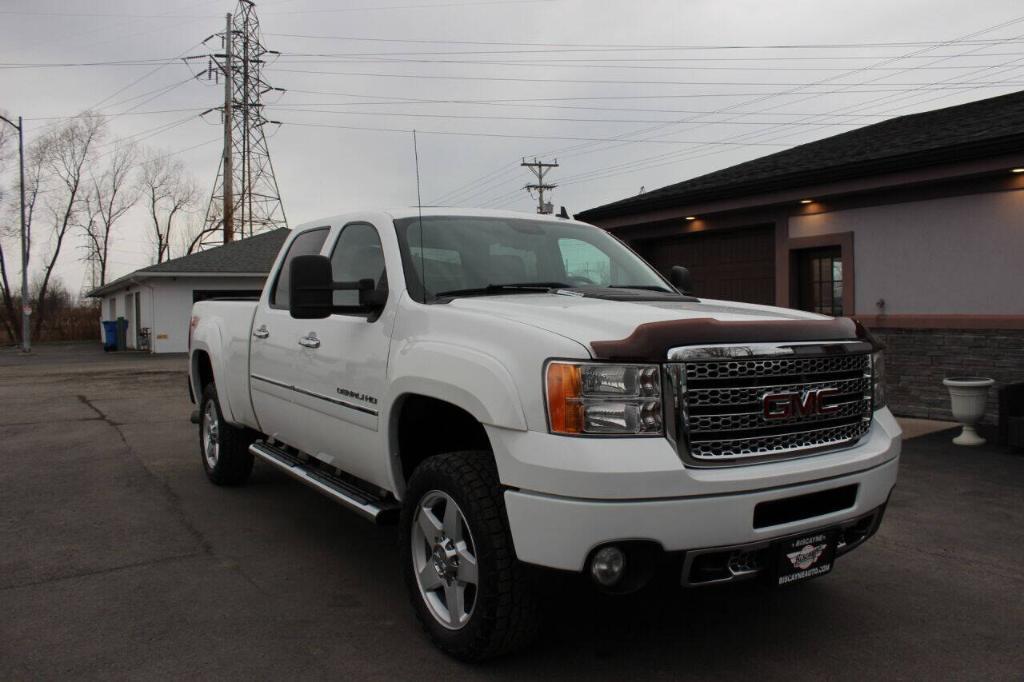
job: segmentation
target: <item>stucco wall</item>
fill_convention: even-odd
[[[125,316],[124,302],[126,293],[141,291],[139,326],[151,329],[150,343],[152,352],[161,353],[187,352],[188,330],[194,290],[261,290],[264,284],[264,277],[188,277],[184,278],[153,278],[117,291],[103,298],[101,319],[109,319],[111,297],[117,300],[117,316]],[[129,349],[134,345],[134,331],[130,326],[128,335]]]
[[[856,313],[873,316],[883,311],[876,307],[877,299],[885,299],[885,314],[1024,314],[1024,296],[1019,295],[1024,267],[1024,191],[987,193],[853,209],[790,217],[789,238],[795,238],[842,232],[854,232],[855,288]]]
[[[155,304],[154,308],[155,316],[152,326],[152,337],[153,351],[158,353],[173,352],[187,352],[188,328],[193,300],[193,290],[240,289],[262,290],[264,278],[247,278],[194,278],[154,279],[146,283],[152,288]]]
[[[124,317],[129,320],[126,339],[128,349],[136,349],[136,328],[148,327],[152,328],[152,294],[145,286],[132,285],[118,290],[102,298],[101,321]],[[136,293],[140,293],[140,320],[135,320],[135,309],[133,304],[126,310],[126,295]],[[116,314],[111,316],[111,300],[116,301]],[[101,341],[103,338],[103,332],[101,327]]]

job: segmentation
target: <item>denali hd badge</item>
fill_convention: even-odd
[[[798,416],[805,417],[816,415],[824,415],[837,412],[841,407],[837,404],[826,404],[825,399],[838,395],[839,391],[834,388],[821,388],[798,392],[789,392],[767,393],[762,396],[763,415],[765,419],[786,419]]]

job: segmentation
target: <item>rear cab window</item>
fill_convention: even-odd
[[[295,257],[305,255],[319,255],[328,235],[329,227],[322,227],[304,231],[294,238],[289,247],[277,276],[269,297],[269,307],[277,309],[289,309],[289,284],[291,268],[291,264]]]
[[[373,279],[376,291],[387,291],[386,269],[382,246],[377,230],[373,225],[363,222],[349,223],[343,228],[334,245],[331,257],[333,279],[337,282],[352,282],[367,279]],[[339,290],[333,292],[333,302],[336,307],[355,306],[359,304],[359,292],[354,290]]]

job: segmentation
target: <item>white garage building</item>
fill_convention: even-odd
[[[128,349],[165,353],[187,352],[188,331],[192,303],[211,297],[259,295],[278,252],[288,233],[286,227],[221,246],[140,269],[89,292],[88,297],[102,299],[101,320],[125,319],[127,323],[126,345]]]

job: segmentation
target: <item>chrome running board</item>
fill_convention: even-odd
[[[287,450],[263,441],[256,441],[250,445],[249,452],[353,511],[366,519],[381,525],[395,523],[401,506],[396,501],[377,497],[351,483],[307,463]]]

